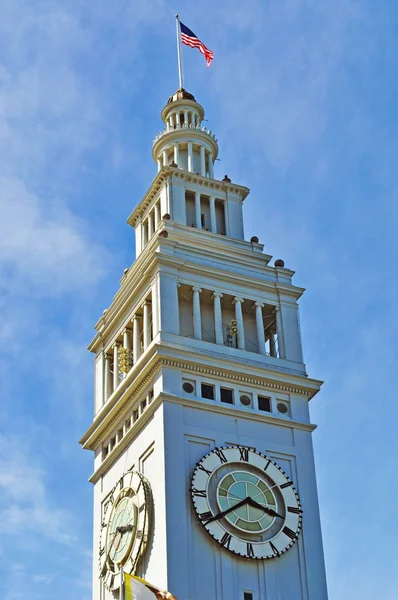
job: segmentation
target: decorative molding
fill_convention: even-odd
[[[181,179],[189,183],[193,183],[210,189],[219,190],[223,192],[228,192],[240,196],[244,200],[248,195],[250,190],[246,187],[235,184],[231,184],[212,179],[177,168],[167,166],[162,168],[154,178],[148,191],[141,201],[128,218],[127,223],[135,228],[137,222],[143,214],[160,190],[163,184],[167,182],[168,178],[171,176]]]
[[[313,396],[313,392],[303,387],[297,387],[287,383],[277,382],[273,381],[268,378],[255,377],[241,374],[225,369],[218,369],[210,367],[206,367],[199,364],[196,365],[188,363],[178,359],[162,358],[160,363],[165,366],[175,367],[194,372],[212,376],[231,380],[258,386],[265,386],[269,388],[291,393],[303,395],[309,397]]]
[[[299,430],[311,433],[318,427],[310,423],[304,423],[292,420],[282,419],[279,417],[266,414],[261,414],[257,412],[248,412],[229,405],[210,403],[206,400],[197,398],[193,399],[163,392],[160,392],[152,401],[143,414],[108,455],[89,479],[91,483],[95,484],[103,474],[107,472],[110,468],[152,417],[156,409],[165,402],[168,402],[195,409],[230,416],[238,417],[243,419],[265,423],[286,428],[292,430]]]

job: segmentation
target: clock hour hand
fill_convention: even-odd
[[[230,512],[231,512],[244,505],[245,504],[247,504],[250,499],[250,497],[246,497],[246,498],[242,500],[228,509],[220,512],[213,516],[207,519],[203,519],[203,523],[207,525],[209,523],[218,520]]]
[[[254,508],[257,508],[262,510],[269,515],[274,517],[278,517],[282,519],[284,518],[283,516],[279,514],[271,508],[262,505],[257,502],[253,499],[252,498],[248,498],[247,503]]]
[[[124,526],[119,526],[116,531],[122,533],[128,532],[133,530],[133,525],[122,525]]]

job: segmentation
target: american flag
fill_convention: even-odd
[[[180,21],[181,35],[181,39],[182,43],[189,46],[193,48],[198,48],[205,58],[207,63],[207,67],[209,67],[214,57],[214,53],[205,46],[197,37],[193,32]]]

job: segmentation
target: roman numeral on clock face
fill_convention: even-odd
[[[231,540],[232,538],[231,534],[230,534],[226,532],[221,539],[220,542],[222,545],[229,549]]]
[[[198,468],[198,469],[203,471],[209,475],[211,475],[212,472],[204,467],[202,464],[199,464],[197,468]]]
[[[289,528],[285,526],[282,531],[291,539],[294,540],[296,538],[296,534]]]
[[[213,514],[209,511],[202,513],[198,515],[202,522],[203,521],[204,523],[208,520],[212,518]]]
[[[219,458],[222,464],[227,462],[227,459],[223,451],[222,450],[217,448],[216,450],[215,448],[215,452]]]
[[[240,456],[240,460],[243,461],[248,462],[249,458],[249,452],[248,448],[245,448],[239,447]]]
[[[288,508],[287,506],[287,511],[291,513],[298,514],[302,513],[301,512],[301,510],[299,508],[290,506]]]
[[[247,550],[246,552],[248,557],[254,557],[254,552],[252,543],[247,543]]]
[[[195,488],[191,488],[193,489],[191,490],[193,495],[199,497],[206,497],[206,490],[199,490]]]
[[[274,556],[278,556],[279,554],[279,552],[275,546],[272,542],[270,542],[270,546]]]
[[[287,482],[285,483],[281,485],[280,484],[280,489],[282,489],[286,488],[290,486],[292,486],[292,482]]]

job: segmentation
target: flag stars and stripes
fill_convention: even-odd
[[[205,46],[191,30],[187,27],[180,21],[181,35],[181,39],[182,43],[189,46],[193,48],[198,48],[200,52],[204,55],[208,67],[209,67],[214,57],[214,53]]]

